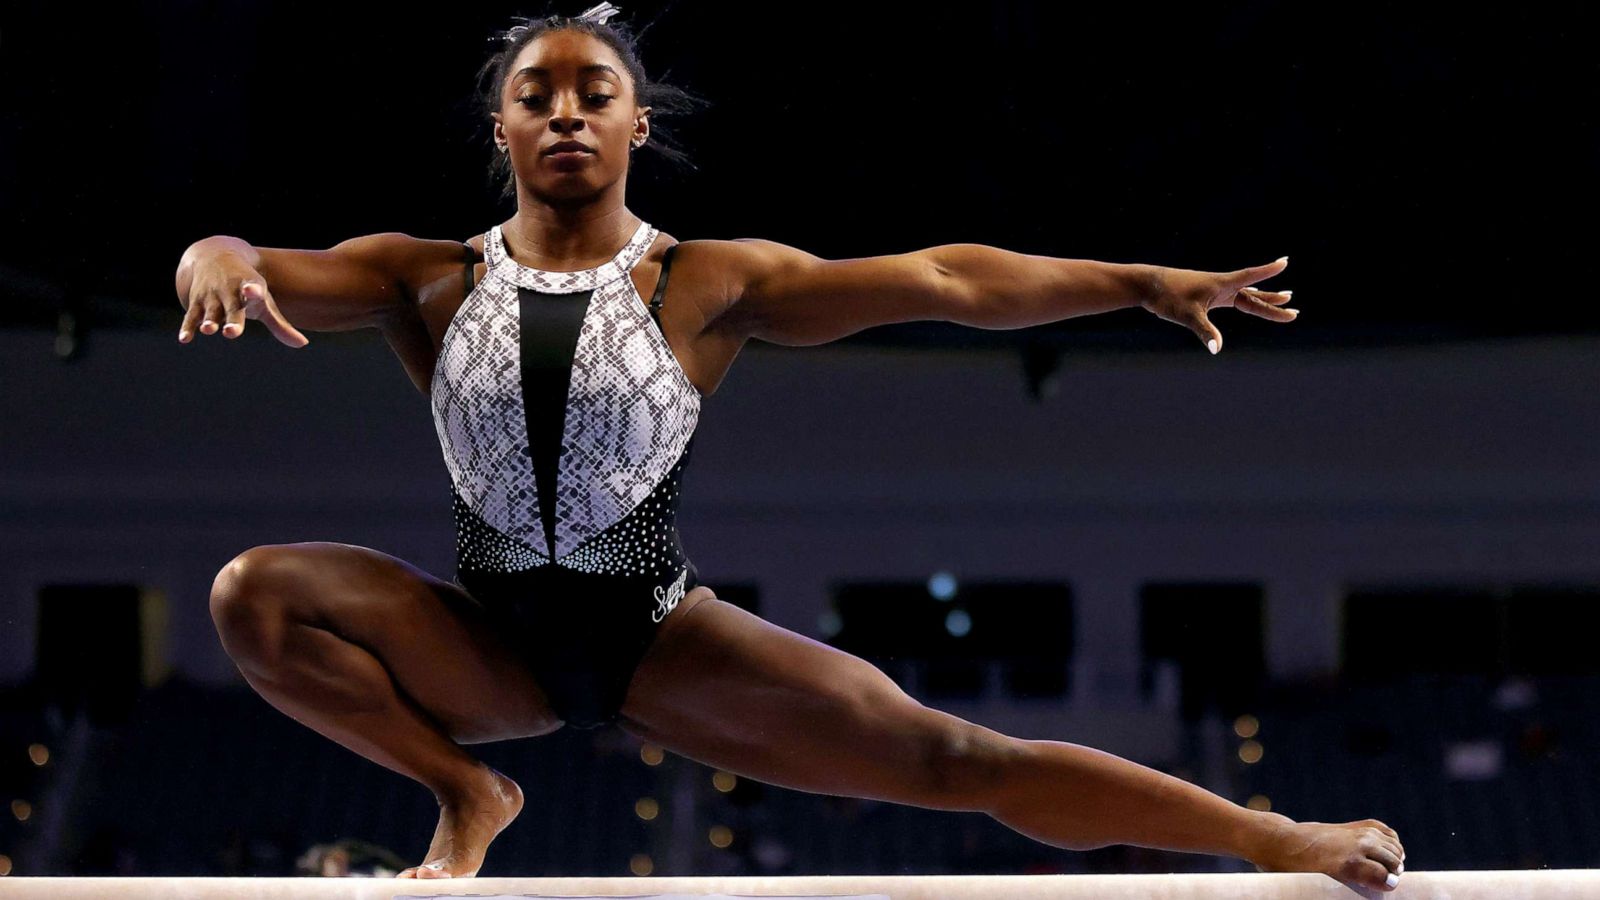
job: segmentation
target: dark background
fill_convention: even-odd
[[[1380,816],[1402,832],[1417,869],[1600,866],[1600,664],[1591,650],[1600,585],[1599,344],[1592,272],[1600,71],[1594,5],[742,3],[623,4],[648,71],[711,101],[696,117],[654,122],[689,149],[693,170],[637,153],[628,206],[678,239],[764,237],[837,259],[975,242],[1033,254],[1225,271],[1291,256],[1292,328],[1229,310],[1212,314],[1229,345],[1212,359],[1190,332],[1132,309],[1009,331],[915,322],[859,332],[838,353],[751,346],[707,410],[681,518],[686,545],[722,598],[871,660],[920,699],[1012,734],[1083,742],[1159,767],[1242,802],[1321,822]],[[173,272],[187,245],[226,233],[260,246],[321,248],[377,231],[463,241],[514,214],[489,179],[490,127],[474,115],[475,74],[513,15],[576,14],[586,6],[254,2],[13,3],[0,7],[0,790],[0,874],[281,875],[309,872],[340,841],[365,865],[416,865],[438,813],[428,792],[286,718],[237,679],[205,609],[213,573],[257,543],[331,539],[375,547],[447,577],[453,550],[447,486],[425,406],[375,334],[320,335],[292,354],[253,323],[243,338],[178,344]],[[483,875],[1126,872],[1244,870],[1243,862],[1119,847],[1079,854],[1033,842],[986,818],[785,791],[744,779],[725,791],[703,766],[606,730],[471,748],[528,790],[528,810],[492,847]],[[1039,389],[1040,358],[1062,363],[1056,392]],[[948,569],[961,577],[953,597],[931,590]],[[714,825],[732,828],[731,847],[706,840]]]
[[[1597,88],[1593,6],[1579,3],[1441,7],[1430,4],[750,4],[690,2],[624,8],[643,40],[646,69],[713,102],[691,121],[670,122],[699,169],[680,173],[645,153],[630,185],[630,206],[679,238],[763,236],[830,257],[867,256],[960,241],[1031,253],[1226,271],[1287,255],[1303,321],[1274,333],[1274,345],[1441,340],[1514,334],[1593,331],[1599,321],[1583,269],[1593,231]],[[87,309],[86,323],[178,323],[170,276],[188,243],[218,232],[266,246],[325,247],[359,234],[394,230],[460,240],[510,216],[486,179],[490,134],[469,103],[491,33],[541,8],[471,4],[403,8],[391,3],[12,4],[0,35],[0,199],[9,231],[0,253],[12,294],[0,322],[51,326],[62,304]],[[1020,337],[915,324],[875,330],[857,341],[1016,341]],[[1191,348],[1180,329],[1153,329],[1119,339],[1130,346]],[[1128,312],[1027,335],[1127,331]],[[1272,325],[1240,319],[1241,337]]]

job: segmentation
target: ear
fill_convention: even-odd
[[[639,111],[636,115],[636,125],[633,132],[633,138],[636,140],[642,140],[648,138],[650,129],[648,115],[652,111],[652,107],[638,107]]]
[[[503,127],[503,119],[500,113],[496,112],[490,114],[494,122],[492,133],[493,140],[498,144],[505,143],[506,139]]]

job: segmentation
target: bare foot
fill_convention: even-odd
[[[1319,872],[1345,883],[1382,891],[1394,890],[1404,869],[1405,852],[1396,832],[1384,823],[1371,819],[1348,823],[1331,824],[1314,822],[1298,823],[1278,814],[1271,814],[1273,824],[1269,827],[1268,836],[1252,860],[1262,871]]]
[[[488,777],[476,790],[459,798],[441,802],[440,818],[423,865],[408,868],[397,874],[397,878],[429,878],[474,877],[481,866],[488,844],[520,813],[524,800],[520,787],[506,775],[486,766]]]

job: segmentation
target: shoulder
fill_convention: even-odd
[[[416,302],[430,286],[448,277],[460,281],[462,267],[468,262],[468,251],[464,245],[472,247],[473,259],[480,263],[483,259],[482,234],[466,240],[421,237],[399,232],[389,232],[362,239],[372,241],[365,251],[390,271],[405,285],[408,295]]]
[[[702,266],[714,267],[732,278],[743,282],[766,275],[777,269],[790,266],[802,267],[818,262],[819,258],[805,251],[770,240],[757,238],[740,238],[736,239],[700,239],[682,242],[684,248],[678,251],[679,260],[691,256]]]
[[[718,304],[710,319],[733,312],[740,299],[765,280],[776,275],[805,269],[822,261],[819,257],[802,250],[774,241],[757,238],[673,240],[667,235],[667,240],[651,250],[649,257],[660,258],[667,245],[676,244],[671,270],[675,278],[680,272],[684,278],[706,286],[708,295]]]
[[[404,287],[407,295],[414,300],[425,286],[435,281],[452,268],[458,273],[466,258],[463,241],[424,238],[401,232],[384,232],[347,239],[330,248],[330,252]],[[481,238],[477,249],[481,259]]]

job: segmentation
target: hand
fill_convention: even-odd
[[[1206,317],[1213,308],[1231,307],[1279,322],[1295,321],[1299,310],[1279,306],[1291,299],[1292,291],[1268,291],[1248,286],[1279,273],[1287,266],[1287,256],[1272,263],[1225,273],[1216,273],[1161,267],[1156,268],[1152,295],[1140,302],[1142,307],[1164,320],[1185,326],[1195,332],[1214,354],[1221,350],[1222,336]]]
[[[280,342],[295,348],[305,347],[310,342],[280,313],[262,275],[232,252],[223,251],[195,260],[190,278],[185,314],[178,337],[180,342],[189,343],[197,329],[201,334],[214,334],[220,329],[225,337],[236,338],[243,332],[246,319],[259,319]]]
[[[1277,814],[1268,814],[1271,820],[1266,838],[1250,857],[1261,871],[1320,872],[1346,884],[1383,891],[1394,890],[1404,869],[1405,852],[1395,830],[1376,820],[1331,824],[1311,822],[1299,823]]]

